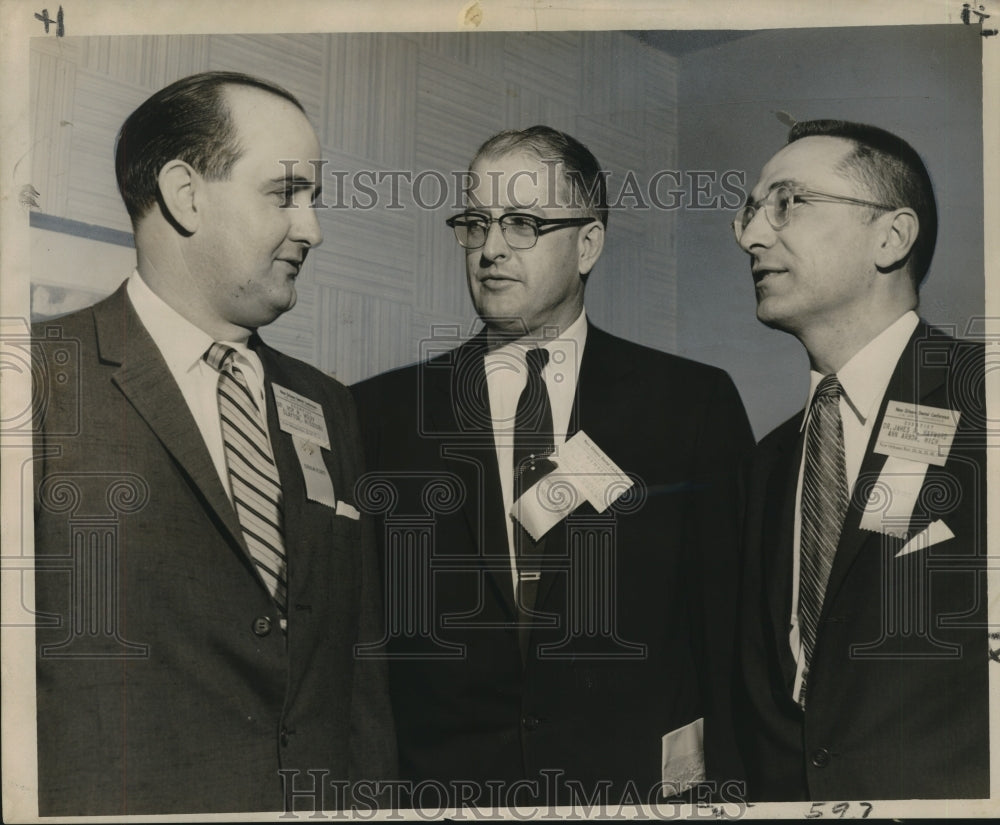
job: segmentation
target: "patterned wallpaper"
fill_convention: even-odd
[[[331,207],[318,212],[326,240],[311,256],[300,278],[300,299],[295,309],[261,332],[270,343],[349,382],[419,359],[423,341],[447,327],[469,332],[475,319],[465,286],[463,258],[443,220],[455,210],[455,173],[465,169],[476,147],[495,131],[544,123],[567,131],[587,144],[610,173],[609,190],[619,194],[629,172],[643,185],[659,170],[677,168],[677,60],[621,32],[326,34],[239,36],[164,36],[33,39],[30,78],[33,102],[33,180],[41,214],[123,232],[131,229],[113,179],[113,142],[120,123],[150,93],[183,75],[209,69],[243,70],[282,84],[298,96],[319,132],[325,155],[324,201]],[[633,340],[671,351],[676,343],[675,213],[659,209],[624,208],[612,211],[605,251],[588,284],[587,309],[595,323]],[[77,272],[71,259],[34,267],[33,284],[50,296],[60,291],[107,292],[108,273]],[[421,183],[417,197],[401,176],[395,198],[390,188],[396,170]]]

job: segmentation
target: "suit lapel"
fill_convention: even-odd
[[[188,406],[160,352],[138,317],[129,301],[123,284],[111,298],[95,307],[94,313],[100,358],[119,366],[112,379],[197,489],[211,511],[235,543],[246,550],[236,513],[223,488],[210,455]]]
[[[867,539],[881,540],[879,535],[860,528],[860,523],[867,501],[861,493],[871,485],[863,483],[866,479],[870,482],[877,478],[883,469],[887,457],[873,452],[889,401],[901,401],[905,403],[919,403],[923,397],[936,389],[943,380],[942,371],[923,368],[918,362],[918,342],[926,337],[927,327],[921,322],[911,337],[890,379],[872,430],[845,520],[824,598],[824,614],[829,607]]]
[[[581,430],[587,431],[601,449],[608,450],[606,427],[613,426],[616,431],[620,431],[620,424],[616,422],[614,412],[606,410],[606,405],[617,398],[619,386],[629,383],[633,365],[623,359],[615,358],[613,338],[588,322],[587,336],[581,357],[577,386],[567,431],[567,440]],[[567,520],[563,519],[547,534],[544,553],[549,558],[567,555]],[[543,610],[554,583],[561,576],[561,570],[549,567],[543,569],[536,597],[536,609]],[[615,457],[613,449],[607,454],[614,461]],[[581,507],[590,508],[585,502]]]
[[[320,528],[310,524],[306,507],[307,498],[304,479],[290,434],[281,429],[274,396],[273,384],[286,385],[293,384],[280,368],[280,364],[272,351],[258,336],[254,335],[248,343],[261,360],[265,376],[265,399],[268,431],[275,463],[278,471],[282,492],[284,545],[288,554],[290,568],[296,555],[290,549],[303,546],[303,537]],[[327,421],[327,427],[333,447],[335,436]],[[297,557],[295,562],[301,562],[301,557]]]
[[[789,643],[792,587],[795,498],[802,453],[802,440],[800,433],[801,413],[786,422],[757,459],[760,465],[763,495],[761,521],[761,572],[774,643],[777,650],[785,681],[790,686],[794,678],[795,664]]]

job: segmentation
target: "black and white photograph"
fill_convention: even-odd
[[[0,2],[0,487],[2,494],[3,821],[125,820],[528,819],[980,818],[997,814],[1000,653],[996,551],[999,344],[1000,3],[660,3],[420,2]]]

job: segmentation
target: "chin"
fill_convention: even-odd
[[[497,312],[493,313],[481,313],[480,316],[487,327],[493,332],[520,337],[526,334],[528,330],[525,321],[519,316]]]
[[[781,328],[780,321],[780,314],[775,312],[773,307],[768,307],[768,302],[766,298],[759,301],[757,305],[756,316],[759,322],[771,328]]]

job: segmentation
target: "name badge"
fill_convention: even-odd
[[[580,431],[559,448],[553,457],[559,473],[569,476],[580,493],[585,497],[598,513],[602,513],[634,484],[633,480],[622,471],[584,432]]]
[[[276,405],[280,429],[294,436],[298,436],[323,448],[330,449],[330,443],[323,410],[320,404],[277,384],[272,384]]]
[[[557,468],[542,478],[515,502],[510,515],[522,524],[536,542],[585,500],[591,504],[598,513],[602,513],[635,483],[581,430],[557,449],[549,458]]]
[[[331,477],[323,459],[321,446],[294,434],[292,439],[303,474],[308,499],[333,508],[337,508],[337,502],[335,496]]]
[[[869,497],[859,525],[861,529],[903,538],[907,536],[915,507],[929,467],[927,461],[914,461],[896,456],[889,456]]]
[[[942,466],[946,463],[961,414],[959,411],[905,403],[889,400],[876,443],[875,452],[887,456]]]

